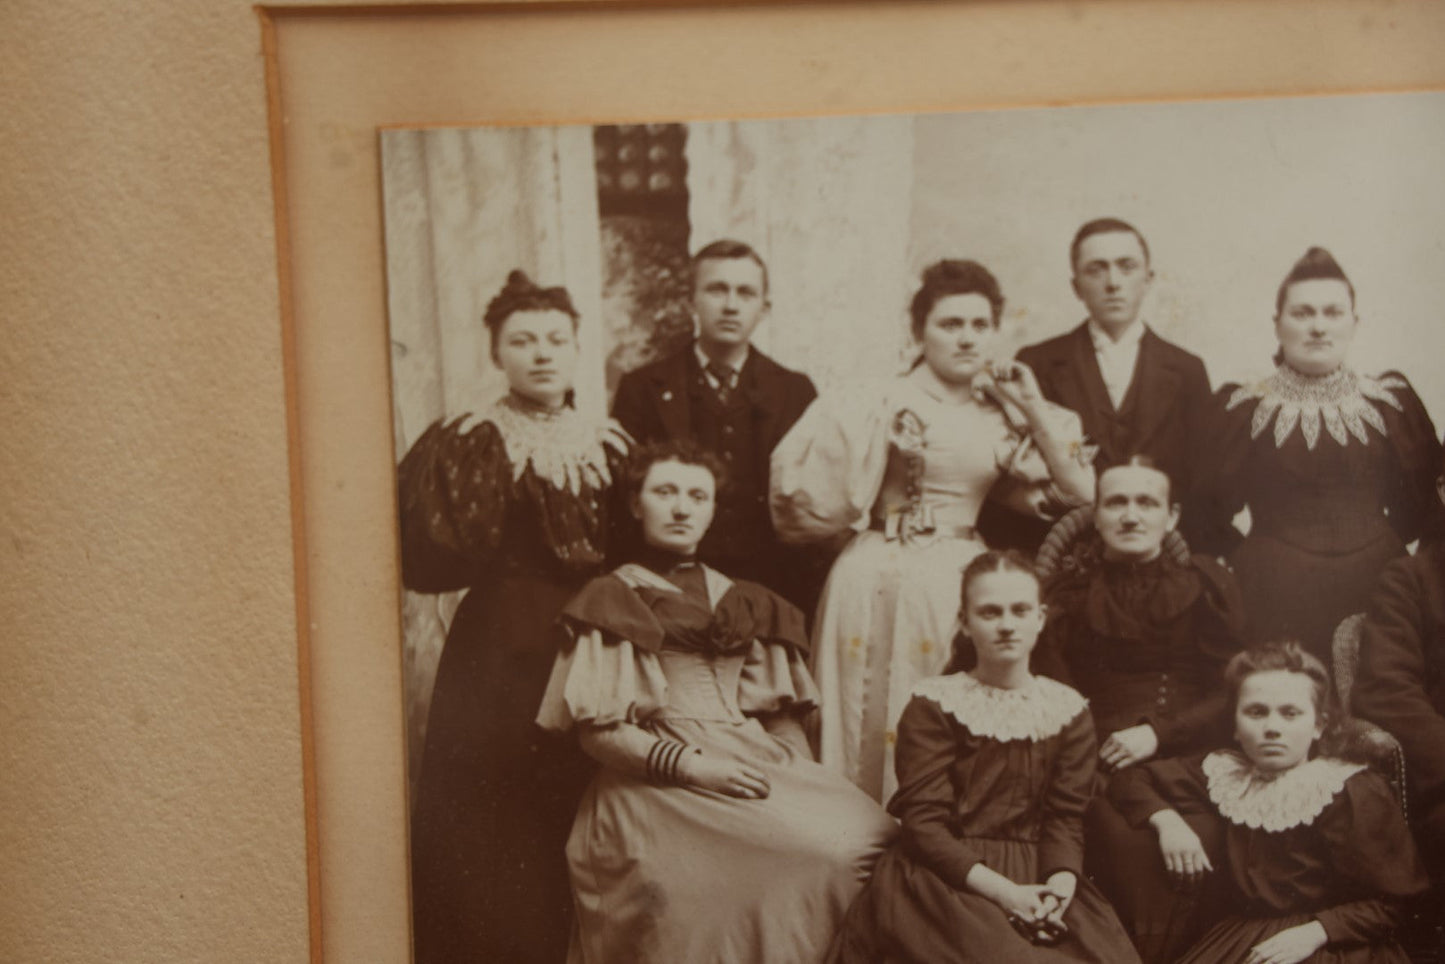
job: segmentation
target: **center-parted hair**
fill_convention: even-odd
[[[640,495],[643,484],[652,466],[663,462],[674,461],[682,464],[698,466],[709,471],[715,480],[715,493],[721,493],[728,481],[727,472],[723,462],[714,454],[692,439],[675,439],[651,443],[634,448],[628,458],[622,479],[622,493],[629,504]]]
[[[1313,280],[1334,280],[1343,282],[1349,291],[1351,307],[1355,306],[1355,291],[1348,277],[1329,251],[1319,246],[1312,246],[1294,264],[1281,283],[1277,292],[1276,305],[1276,317],[1281,312],[1286,299],[1289,287],[1298,282]]]
[[[976,261],[963,259],[943,259],[929,266],[921,274],[921,285],[910,303],[911,329],[915,339],[920,339],[928,316],[938,301],[948,296],[968,294],[980,294],[990,303],[993,325],[998,325],[1005,304],[999,283],[989,270]]]
[[[518,311],[559,311],[571,317],[575,334],[579,316],[566,289],[560,286],[542,287],[536,284],[521,269],[514,269],[509,273],[505,284],[489,302],[483,316],[483,322],[489,330],[492,351],[496,351],[501,329],[507,319]]]
[[[1168,470],[1161,466],[1157,460],[1148,454],[1136,453],[1128,456],[1120,462],[1102,466],[1097,469],[1096,480],[1101,482],[1105,473],[1115,468],[1130,467],[1145,468],[1159,473],[1165,477],[1167,489],[1167,501],[1172,505],[1175,501],[1175,481]],[[1095,492],[1095,506],[1099,506],[1100,491],[1096,483]]]
[[[1015,550],[989,550],[974,558],[965,568],[962,574],[960,586],[960,611],[966,611],[968,604],[968,594],[971,586],[980,577],[987,574],[1005,572],[1018,572],[1030,576],[1036,584],[1040,583],[1039,575],[1031,562],[1023,555]]]

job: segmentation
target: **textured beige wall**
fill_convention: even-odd
[[[0,568],[0,960],[8,962],[303,962],[308,956],[305,838],[285,417],[263,74],[256,16],[246,3],[197,0],[126,4],[79,0],[7,0],[0,15],[0,296],[5,314],[0,344]]]

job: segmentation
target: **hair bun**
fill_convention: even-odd
[[[526,310],[558,310],[577,320],[578,314],[566,289],[561,287],[541,288],[521,268],[514,268],[508,274],[504,285],[488,304],[483,317],[485,325],[494,331],[514,312]]]

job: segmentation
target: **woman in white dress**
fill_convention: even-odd
[[[874,388],[818,399],[773,451],[771,504],[776,530],[785,541],[802,543],[849,538],[827,579],[814,625],[814,667],[821,694],[820,760],[881,801],[894,791],[893,748],[896,724],[916,681],[945,671],[956,626],[960,581],[963,568],[986,548],[973,528],[981,505],[989,495],[1025,512],[1051,517],[1092,500],[1094,479],[1077,415],[1044,400],[1031,370],[1016,362],[991,362],[1003,301],[997,280],[976,261],[944,260],[927,268],[909,310],[920,357],[909,372]]]

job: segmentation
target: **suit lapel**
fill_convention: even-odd
[[[764,465],[778,439],[775,437],[781,412],[778,366],[754,347],[749,354],[739,378],[740,389],[752,413],[755,434],[760,454]]]
[[[1130,389],[1130,399],[1126,401],[1126,409],[1133,408],[1131,420],[1135,426],[1134,443],[1136,448],[1147,446],[1153,436],[1167,420],[1174,407],[1172,403],[1177,395],[1180,383],[1179,373],[1161,357],[1161,342],[1152,331],[1147,328],[1141,340],[1133,384]]]
[[[1073,339],[1073,356],[1070,367],[1080,382],[1082,407],[1074,410],[1081,412],[1088,411],[1105,420],[1111,419],[1116,413],[1098,365],[1091,337],[1086,323],[1078,328]]]

